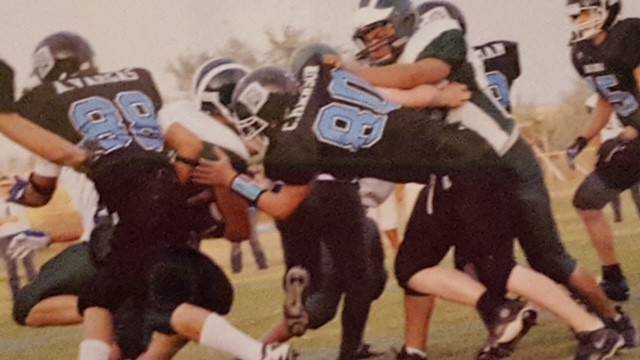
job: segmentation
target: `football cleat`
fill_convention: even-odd
[[[618,320],[607,320],[607,326],[612,329],[616,331],[621,335],[624,340],[624,348],[634,348],[640,345],[640,342],[638,334],[637,329],[632,320],[627,314],[623,312],[622,308],[620,306],[616,306],[616,311],[619,313],[620,317]]]
[[[304,293],[310,282],[310,276],[307,270],[299,266],[295,266],[288,270],[285,276],[285,292],[286,294],[284,306],[284,315],[289,333],[294,336],[302,336],[306,331],[309,323],[309,319],[304,304]]]
[[[516,300],[508,300],[495,310],[493,319],[484,320],[489,332],[489,340],[487,346],[496,347],[500,344],[510,344],[515,347],[514,340],[522,339],[523,333],[527,332],[534,323],[537,317],[537,312],[522,301]],[[527,329],[526,324],[531,324]]]
[[[289,344],[285,343],[280,344],[276,343],[271,344],[264,344],[262,350],[262,355],[261,360],[295,360],[298,358],[298,354],[294,350],[290,348]]]
[[[427,360],[427,357],[420,354],[414,353],[409,354],[404,346],[403,346],[401,350],[394,359],[399,360]],[[396,351],[398,350],[393,350]]]
[[[492,345],[487,345],[477,354],[477,360],[485,360],[504,359],[509,357],[513,354],[518,343],[529,331],[533,326],[537,325],[537,319],[538,315],[536,311],[525,305],[524,310],[521,312],[522,316],[522,327],[515,337],[509,341],[499,343]]]
[[[624,344],[624,340],[620,334],[614,330],[607,328],[603,328],[588,332],[582,332],[575,334],[578,341],[578,348],[574,360],[599,360],[611,358]]]

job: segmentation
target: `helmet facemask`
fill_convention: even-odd
[[[581,41],[591,39],[600,33],[609,29],[615,22],[619,14],[621,8],[621,4],[619,0],[593,0],[589,1],[583,0],[581,1],[570,1],[567,7],[567,11],[572,23],[572,28],[571,43],[575,43]]]
[[[387,65],[395,62],[401,54],[406,44],[417,28],[418,22],[418,15],[411,1],[405,0],[384,1],[380,0],[362,0],[360,6],[354,15],[355,32],[352,39],[363,49],[355,55],[358,60],[368,59],[369,63],[374,66]]]
[[[395,27],[389,21],[380,21],[362,28],[358,30],[354,36],[354,41],[363,49],[355,55],[358,60],[368,59],[369,63],[374,66],[379,66],[391,64],[395,62],[402,52],[408,40],[408,37],[397,38]],[[382,51],[386,48],[386,52]]]
[[[607,11],[604,6],[597,6],[581,7],[577,4],[574,6],[569,6],[568,12],[572,22],[572,42],[576,42],[593,38],[602,31],[602,29],[607,17]],[[589,13],[588,17],[584,14]]]
[[[230,109],[231,100],[233,91],[238,81],[248,73],[249,69],[244,66],[225,59],[209,61],[203,65],[196,73],[196,77],[194,81],[194,92],[195,100],[201,110],[213,116],[221,116],[227,121],[232,122],[233,115]],[[206,67],[216,63],[216,61],[220,62],[207,71]]]

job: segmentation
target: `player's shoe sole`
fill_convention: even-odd
[[[531,328],[537,324],[538,313],[533,308],[525,307],[520,313],[519,315],[521,319],[521,326],[516,326],[513,331],[519,331],[515,337],[511,341],[496,344],[492,346],[488,345],[483,348],[477,355],[477,360],[492,360],[505,359],[509,357],[513,354],[518,343],[529,332]]]
[[[309,323],[308,316],[304,306],[304,293],[310,282],[310,276],[307,270],[299,266],[295,266],[288,271],[285,277],[285,292],[286,294],[284,306],[284,313],[289,333],[294,336],[302,336],[306,331]]]

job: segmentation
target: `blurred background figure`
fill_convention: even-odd
[[[14,180],[6,176],[0,177],[0,255],[5,263],[12,297],[15,301],[16,294],[21,287],[18,266],[19,261],[22,261],[29,283],[37,276],[37,272],[34,262],[34,251],[28,247],[19,246],[27,239],[45,244],[49,243],[49,237],[43,232],[32,230],[27,217],[25,209],[20,205],[9,203],[5,200],[7,198],[9,190],[14,183]]]
[[[258,269],[263,270],[268,268],[267,259],[263,248],[259,240],[257,228],[257,211],[255,207],[250,207],[247,209],[252,228],[251,233],[251,237],[248,239],[254,259]],[[243,267],[242,250],[242,242],[232,242],[231,255],[231,267],[233,273],[240,273]]]
[[[399,233],[399,212],[397,199],[395,194],[396,184],[372,178],[364,178],[360,180],[360,190],[359,190],[363,205],[367,211],[367,216],[375,221],[379,229],[387,238],[393,249],[397,250],[401,241]]]

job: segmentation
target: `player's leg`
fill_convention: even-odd
[[[323,206],[320,215],[323,221],[323,242],[326,246],[334,263],[334,267],[344,293],[344,302],[341,320],[342,326],[342,335],[339,359],[353,359],[362,343],[371,305],[379,293],[376,275],[371,271],[370,258],[371,253],[370,244],[374,241],[379,241],[379,237],[370,240],[366,237],[376,235],[376,228],[371,229],[371,224],[365,215],[361,202],[357,185],[349,182],[326,182],[316,184],[320,194],[320,199]]]
[[[320,195],[322,191],[316,184],[310,196],[303,202],[292,216],[285,221],[277,221],[276,225],[280,233],[285,262],[287,270],[283,279],[283,283],[285,292],[284,317],[288,329],[287,334],[301,336],[309,326],[309,315],[305,307],[305,297],[321,287],[322,271],[322,265],[321,244],[323,236],[322,208],[323,204]],[[264,338],[270,339],[283,335],[276,327],[273,333]]]
[[[595,280],[586,270],[578,266],[576,261],[566,250],[560,239],[552,211],[549,194],[545,185],[542,171],[538,164],[532,151],[521,139],[507,155],[512,163],[516,164],[518,178],[516,192],[518,216],[516,227],[518,231],[518,239],[523,249],[529,263],[534,269],[546,275],[557,282],[567,285],[581,296],[604,318],[610,318],[616,316],[616,312]]]
[[[598,173],[593,172],[581,183],[574,196],[573,203],[584,223],[594,247],[600,259],[602,266],[603,279],[601,285],[609,298],[615,301],[626,301],[629,297],[629,288],[616,255],[613,231],[602,209],[608,201],[619,196],[621,189],[612,188]]]
[[[233,273],[241,273],[243,265],[242,252],[242,244],[234,241],[231,245],[230,258],[231,268]]]
[[[259,235],[257,229],[257,220],[258,212],[256,208],[251,207],[247,209],[247,210],[251,225],[251,235],[249,239],[249,243],[258,269],[268,269],[268,264],[266,254],[260,242]]]
[[[621,198],[619,194],[610,202],[612,210],[613,210],[614,214],[614,222],[618,223],[623,221],[622,211],[621,206],[622,206],[621,202]]]
[[[26,274],[28,282],[30,282],[34,281],[38,273],[38,272],[35,265],[35,254],[32,250],[23,260],[23,264]]]
[[[13,311],[14,320],[19,324],[30,326],[53,326],[78,324],[82,322],[82,318],[77,310],[78,296],[83,285],[94,275],[96,270],[92,263],[87,244],[83,243],[68,247],[45,264],[34,281],[24,287],[18,292]]]
[[[176,333],[182,337],[206,347],[227,353],[239,358],[252,360],[279,359],[276,355],[280,355],[285,359],[292,355],[288,346],[264,345],[236,328],[221,316],[229,312],[233,298],[233,289],[223,271],[204,255],[192,249],[181,249],[174,252],[154,266],[150,274],[148,287],[151,311],[154,315],[154,330],[170,335]]]
[[[17,293],[20,289],[20,277],[18,271],[18,267],[17,260],[12,258],[6,251],[11,238],[9,237],[0,238],[0,256],[2,257],[5,264],[8,278],[8,281],[13,300],[15,301]]]
[[[630,188],[631,196],[636,208],[638,214],[640,217],[640,183],[636,183]]]

